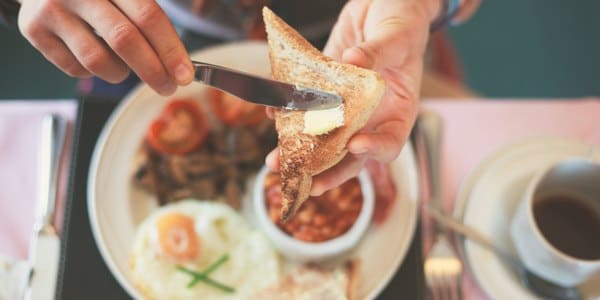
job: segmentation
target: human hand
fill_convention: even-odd
[[[423,69],[423,58],[429,34],[429,25],[439,12],[439,0],[351,0],[344,7],[323,52],[334,59],[377,71],[387,83],[387,89],[378,107],[364,128],[350,139],[347,146],[349,152],[341,162],[313,178],[311,195],[317,196],[357,175],[367,160],[372,159],[382,162],[390,162],[398,156],[410,133],[418,112],[419,94]],[[276,148],[267,158],[267,165],[275,171],[279,168],[279,152]]]
[[[173,93],[178,85],[185,85],[192,81],[194,71],[185,49],[175,30],[166,15],[154,0],[22,0],[18,21],[19,27],[24,37],[49,60],[64,72],[73,77],[87,77],[95,75],[111,83],[116,83],[125,79],[131,70],[160,94],[169,95]]]

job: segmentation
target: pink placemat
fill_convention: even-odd
[[[529,139],[548,137],[568,138],[588,143],[600,144],[600,99],[590,98],[568,101],[527,101],[505,100],[470,101],[425,101],[421,107],[440,113],[444,123],[442,149],[442,164],[441,168],[443,185],[444,203],[447,209],[452,209],[455,197],[463,180],[471,172],[487,157],[500,149],[509,145]],[[487,299],[486,295],[477,287],[472,276],[468,273],[464,282],[465,299]],[[430,249],[433,235],[428,219],[424,218],[423,230],[424,238],[424,249]]]
[[[57,113],[63,116],[73,124],[76,110],[76,100],[37,101],[0,101],[0,253],[14,258],[23,259],[27,257],[29,242],[33,228],[35,203],[37,198],[37,161],[42,117],[48,113]],[[69,157],[62,160],[57,212],[62,212],[66,187]],[[65,149],[65,156],[69,156],[71,147],[72,126],[68,128]],[[57,224],[60,225],[62,214],[58,213]]]

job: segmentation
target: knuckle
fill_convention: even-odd
[[[38,19],[42,19],[48,22],[54,22],[61,19],[64,15],[65,9],[60,1],[56,0],[41,0],[38,4],[35,17]]]
[[[23,18],[20,19],[18,24],[20,32],[31,42],[37,47],[36,44],[46,35],[46,31],[42,23],[34,19],[29,19]]]
[[[58,10],[60,6],[59,2],[55,0],[41,0],[40,2],[39,0],[37,7],[37,11],[39,14],[50,15],[55,14]]]
[[[179,60],[182,53],[182,52],[178,44],[173,43],[168,45],[162,50],[160,54],[161,58],[162,58],[168,62],[169,67],[175,67],[176,64],[179,64]]]
[[[125,49],[131,45],[132,41],[137,33],[137,29],[131,24],[127,23],[123,23],[115,26],[111,29],[106,38],[107,41],[115,51],[119,52]]]
[[[36,35],[37,33],[45,28],[45,24],[50,24],[59,16],[63,9],[58,1],[54,0],[41,0],[33,6],[29,5],[23,5],[19,14],[18,22],[18,26],[22,34],[27,37]]]
[[[161,8],[154,2],[150,1],[143,5],[138,8],[135,15],[132,17],[133,21],[141,27],[145,27],[154,23],[160,18],[164,17],[164,14]]]

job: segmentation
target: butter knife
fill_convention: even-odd
[[[264,78],[250,74],[219,66],[202,62],[192,61],[195,68],[195,79],[198,81],[236,96],[242,99],[256,104],[293,110],[319,110],[333,108],[342,104],[342,100],[341,96],[326,92],[310,88],[300,87],[292,84]]]
[[[34,230],[30,246],[29,257],[30,269],[29,281],[24,298],[33,300],[44,299],[54,299],[55,294],[60,248],[60,241],[54,223],[58,175],[60,159],[63,150],[66,131],[66,121],[58,115],[48,115],[42,120],[41,145],[39,155],[38,186],[39,192],[37,202]]]

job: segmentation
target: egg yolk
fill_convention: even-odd
[[[156,224],[157,226],[159,247],[164,255],[178,262],[187,262],[195,259],[199,253],[199,238],[196,234],[194,228],[194,220],[191,218],[182,214],[172,213],[170,214],[165,214],[158,219]]]

